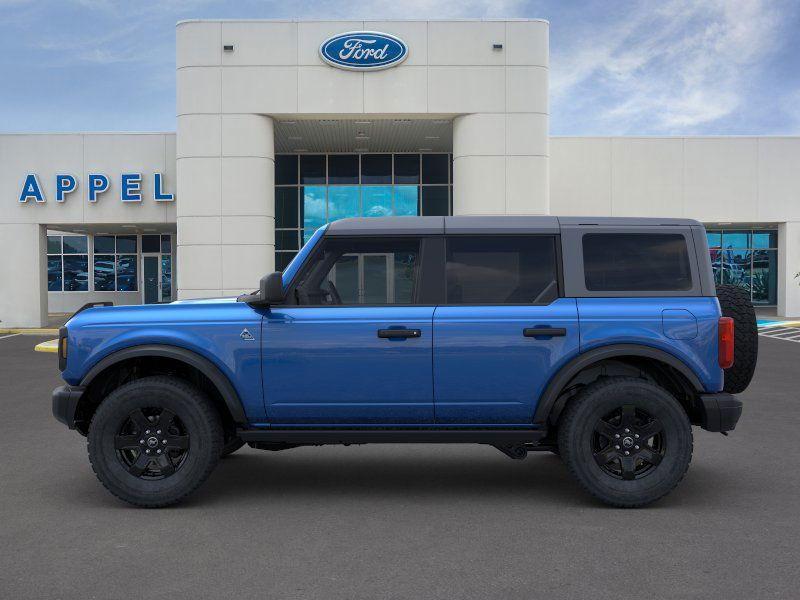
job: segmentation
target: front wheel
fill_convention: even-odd
[[[607,504],[619,507],[638,507],[654,502],[672,491],[687,472],[692,456],[693,440],[690,422],[685,412],[676,399],[664,389],[643,379],[624,377],[612,377],[591,384],[566,407],[559,430],[559,447],[563,460],[577,481],[591,494]]]
[[[134,505],[145,507],[159,507],[177,503],[202,484],[216,465],[222,449],[223,431],[219,415],[207,397],[185,381],[172,377],[158,376],[132,381],[115,390],[101,403],[92,419],[88,434],[88,451],[91,464],[98,478],[112,494]]]

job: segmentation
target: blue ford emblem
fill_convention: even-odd
[[[408,47],[402,40],[390,34],[368,31],[359,31],[340,34],[330,38],[323,42],[320,47],[320,54],[323,60],[334,67],[353,70],[378,70],[394,66],[400,63],[407,57]]]

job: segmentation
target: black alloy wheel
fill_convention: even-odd
[[[662,434],[663,426],[659,420],[632,405],[624,405],[599,419],[595,423],[592,444],[593,457],[602,470],[613,477],[625,480],[639,479],[646,476],[660,464],[665,454],[665,439]]]
[[[188,432],[184,424],[171,410],[163,408],[146,407],[134,409],[123,422],[114,440],[118,458],[131,475],[145,479],[162,479],[172,475],[183,466],[189,451],[190,441]]]

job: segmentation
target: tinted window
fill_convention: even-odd
[[[300,158],[300,184],[324,184],[326,181],[326,155],[302,155]]]
[[[359,159],[358,155],[330,155],[328,158],[328,184],[357,184],[359,181]]]
[[[116,253],[137,253],[137,239],[135,235],[130,236],[116,236]]]
[[[551,236],[455,237],[447,238],[447,304],[510,304],[549,303],[558,296],[555,239]]]
[[[416,284],[419,254],[419,239],[381,239],[345,240],[327,239],[322,248],[311,261],[297,290],[297,298],[300,305],[413,304]]]
[[[63,236],[63,250],[64,254],[83,254],[87,253],[88,242],[87,241],[87,236]]]
[[[689,259],[685,238],[682,234],[618,233],[599,233],[583,235],[583,252],[586,288],[591,291],[681,291],[691,289],[692,283]]]
[[[383,184],[392,182],[392,154],[364,154],[362,158],[361,168],[362,172],[362,184]]]
[[[275,228],[294,228],[298,227],[298,193],[297,188],[293,187],[283,188],[275,188]]]
[[[142,241],[141,239],[143,253],[156,253],[160,251],[160,235],[142,235]]]
[[[115,253],[115,240],[114,236],[94,236],[94,249],[95,253]]]
[[[417,154],[399,154],[394,156],[394,171],[395,183],[402,184],[418,184],[420,177],[420,156]]]
[[[448,196],[448,187],[442,186],[422,186],[422,215],[427,216],[445,216],[449,215]]]
[[[53,235],[47,235],[47,252],[50,254],[62,254],[61,236]]]
[[[298,159],[297,155],[275,155],[275,181],[276,185],[292,185],[297,184],[298,180],[297,163]]]
[[[422,184],[448,184],[448,169],[449,155],[445,154],[422,154]]]

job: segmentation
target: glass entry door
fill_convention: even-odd
[[[156,303],[160,301],[160,290],[161,286],[160,267],[160,255],[142,255],[143,291],[143,301],[145,304]]]
[[[172,271],[171,254],[157,254],[142,254],[142,277],[143,281],[142,290],[142,299],[145,304],[164,302],[170,302],[172,299]]]

